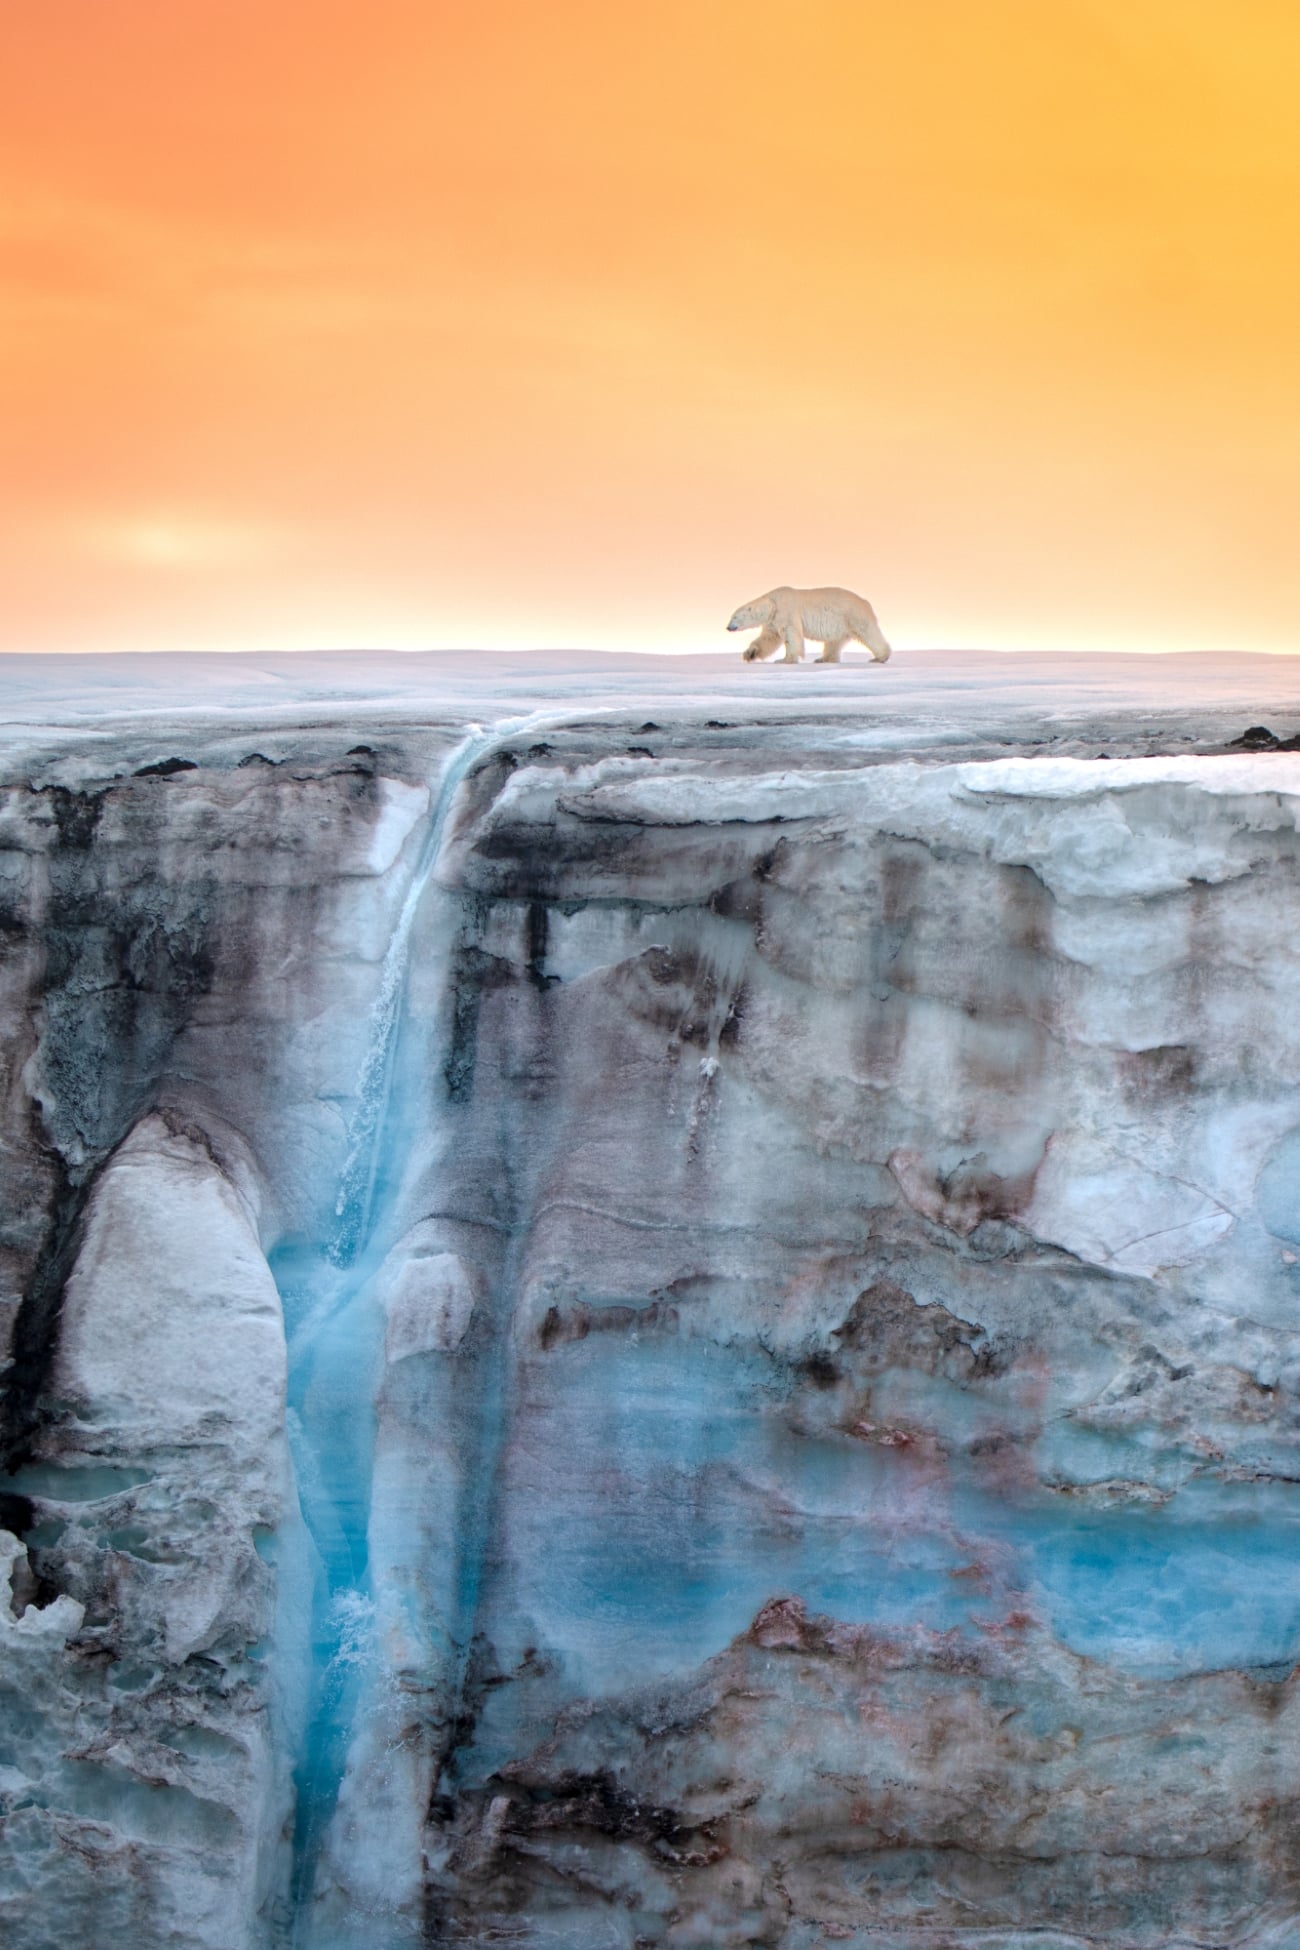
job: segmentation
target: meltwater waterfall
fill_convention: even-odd
[[[0,795],[1,1312],[10,1342],[0,1508],[0,1935],[7,1949],[418,1950],[713,1950],[1294,1950],[1300,1930],[1300,756],[1232,747],[1240,726],[1129,716],[958,724],[862,707],[685,702],[661,680],[654,701],[426,716],[189,719],[39,737]]]
[[[336,1809],[359,1702],[376,1686],[385,1686],[377,1609],[369,1583],[368,1547],[375,1420],[364,1389],[382,1360],[384,1316],[372,1289],[391,1239],[385,1222],[399,1204],[404,1176],[403,1139],[415,1115],[428,1131],[435,1124],[439,1083],[416,1065],[404,1081],[408,1101],[396,1102],[413,928],[428,899],[461,787],[495,748],[551,721],[540,712],[485,728],[473,725],[441,768],[423,839],[381,968],[330,1234],[316,1252],[297,1245],[273,1259],[286,1316],[290,1439],[301,1504],[319,1566],[311,1599],[313,1675],[309,1713],[296,1775],[291,1944],[298,1950],[345,1950],[373,1944],[373,1921],[331,1913],[323,1921],[314,1914],[317,1863]],[[435,961],[431,987],[442,989],[453,926],[437,917],[425,928]],[[399,1918],[392,1917],[393,1944],[407,1935]],[[492,1471],[490,1454],[479,1459],[478,1470]],[[467,1645],[454,1658],[462,1677]],[[491,1487],[475,1486],[474,1496],[488,1498]]]
[[[335,1204],[336,1230],[326,1249],[328,1260],[339,1266],[352,1266],[368,1244],[372,1231],[376,1185],[384,1147],[386,1117],[390,1109],[412,928],[439,858],[446,827],[459,789],[472,769],[490,750],[496,738],[527,727],[527,719],[502,725],[498,732],[473,726],[445,764],[433,800],[427,832],[382,965],[379,993],[372,1010],[364,1065],[357,1091],[357,1106],[349,1133],[349,1147]]]

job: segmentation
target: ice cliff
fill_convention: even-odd
[[[965,724],[873,714],[892,671],[852,710],[826,687],[770,710],[748,677],[700,702],[664,683],[635,699],[482,698],[479,709],[216,712],[13,730],[0,795],[0,1319],[7,1350],[0,1544],[0,1937],[9,1950],[378,1950],[509,1943],[558,1950],[845,1945],[876,1950],[1169,1950],[1300,1944],[1300,754],[1232,750],[1246,718],[1104,711],[1045,726],[1024,710]]]

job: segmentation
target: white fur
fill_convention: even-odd
[[[800,589],[782,585],[736,610],[726,627],[731,631],[756,627],[760,632],[742,654],[747,661],[771,657],[784,645],[784,661],[794,663],[803,659],[805,638],[823,643],[822,663],[838,663],[845,643],[851,639],[862,642],[877,662],[887,661],[892,650],[882,633],[870,602],[850,591],[833,587]]]

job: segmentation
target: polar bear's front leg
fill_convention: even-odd
[[[847,635],[824,642],[822,655],[817,661],[822,663],[839,664],[843,648],[848,639]]]
[[[781,633],[785,644],[785,653],[782,661],[789,663],[798,663],[802,661],[804,652],[804,637],[800,618],[796,617],[784,623]]]
[[[781,646],[781,639],[769,625],[763,627],[755,638],[747,645],[742,654],[745,661],[764,660],[774,655]]]

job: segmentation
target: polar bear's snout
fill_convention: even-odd
[[[726,627],[729,632],[761,627],[769,620],[773,607],[770,598],[764,597],[743,605],[734,612]]]

